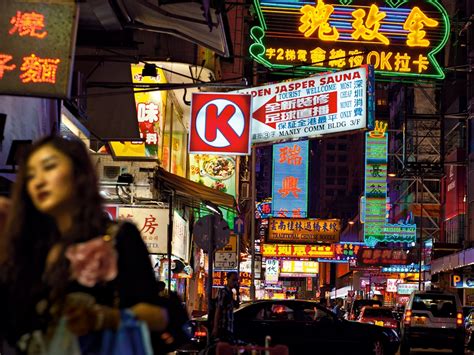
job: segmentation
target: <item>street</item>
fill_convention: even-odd
[[[445,353],[445,354],[449,354],[453,353],[449,350],[445,350],[427,349],[415,349],[414,351],[412,350],[410,354],[413,355],[425,355]],[[466,350],[465,354],[468,355],[473,355],[474,353],[473,351],[467,350]],[[401,354],[399,353],[401,352],[397,352],[397,355]]]

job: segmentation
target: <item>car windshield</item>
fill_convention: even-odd
[[[368,308],[364,310],[363,316],[366,317],[386,317],[393,318],[392,311],[389,309],[372,308]]]
[[[380,301],[374,300],[357,300],[354,302],[353,311],[354,313],[357,317],[360,313],[361,309],[365,306],[372,306],[376,304],[377,305],[382,306],[382,304]]]
[[[412,310],[425,311],[429,311],[435,317],[443,317],[447,318],[456,316],[456,301],[454,295],[432,294],[419,294],[414,297],[412,306]]]

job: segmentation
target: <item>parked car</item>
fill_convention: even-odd
[[[266,335],[271,336],[274,345],[279,344],[288,345],[291,354],[306,354],[310,353],[325,354],[352,354],[356,355],[383,354],[395,354],[398,349],[400,340],[397,333],[392,329],[337,318],[335,314],[317,302],[300,300],[262,300],[243,305],[234,312],[234,330],[235,338],[246,343],[264,345]],[[201,332],[203,328],[203,324],[207,324],[207,317],[195,321],[194,326]]]
[[[382,302],[380,300],[366,299],[361,299],[359,300],[354,300],[351,306],[350,310],[347,315],[347,319],[350,320],[355,320],[359,317],[361,309],[365,306],[373,306],[375,305],[382,306]]]
[[[393,310],[389,307],[369,306],[364,306],[361,311],[359,316],[358,321],[364,323],[368,323],[386,327],[398,330],[399,326],[399,322],[395,318]]]
[[[401,340],[400,355],[409,354],[411,348],[427,348],[452,349],[455,354],[464,354],[464,339],[465,335],[462,308],[459,298],[456,294],[440,291],[415,291],[411,294],[405,310],[403,320],[401,327]]]

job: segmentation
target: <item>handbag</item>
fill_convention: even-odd
[[[119,328],[116,330],[103,330],[102,343],[100,355],[153,355],[150,337],[149,330],[145,322],[137,320],[132,311],[128,309],[125,309],[120,311],[121,318]]]

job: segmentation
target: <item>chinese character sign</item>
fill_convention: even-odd
[[[262,253],[264,257],[279,257],[302,258],[330,258],[334,257],[334,250],[333,246],[325,245],[307,245],[285,244],[263,244],[263,253]]]
[[[48,97],[65,98],[69,96],[72,67],[72,61],[77,28],[78,8],[73,0],[65,0],[60,2],[42,1],[29,2],[5,1],[0,2],[0,66],[0,94],[26,95]]]
[[[119,219],[124,220],[129,220],[135,224],[140,232],[143,240],[148,248],[149,253],[160,254],[167,254],[167,230],[169,217],[169,213],[168,209],[147,208],[135,207],[119,207]]]
[[[286,217],[306,217],[307,213],[308,185],[308,156],[309,144],[307,140],[305,141],[277,144],[273,146],[273,183],[272,200],[273,216]]]
[[[277,259],[266,259],[265,266],[265,283],[269,284],[273,284],[278,282],[279,274],[279,260]]]
[[[340,219],[305,219],[283,218],[271,218],[270,221],[269,232],[267,240],[268,242],[304,244],[308,244],[325,243],[330,244],[338,242],[340,238]]]
[[[321,75],[293,81],[251,88],[238,91],[238,92],[252,95],[252,142],[264,142],[295,138],[302,138],[369,128],[373,128],[373,96],[374,78],[372,66],[363,66],[354,69]]]
[[[446,44],[450,31],[449,16],[438,0],[412,0],[408,1],[382,0],[369,1],[365,0],[316,0],[310,3],[299,0],[255,0],[259,23],[251,29],[250,35],[253,42],[250,47],[250,54],[258,62],[270,68],[277,69],[296,67],[295,70],[316,71],[354,68],[364,64],[370,64],[374,66],[377,73],[386,76],[424,77],[440,79],[444,78],[444,73],[434,56]]]
[[[115,157],[122,158],[140,158],[161,159],[160,155],[163,138],[163,133],[167,95],[167,91],[141,91],[137,89],[134,94],[137,112],[137,121],[142,141],[128,142],[122,142],[116,141],[110,142],[110,146]],[[145,64],[131,64],[131,70],[133,83],[140,84],[162,84],[167,82],[164,71],[160,68],[157,68],[157,77],[142,76],[142,71]]]

